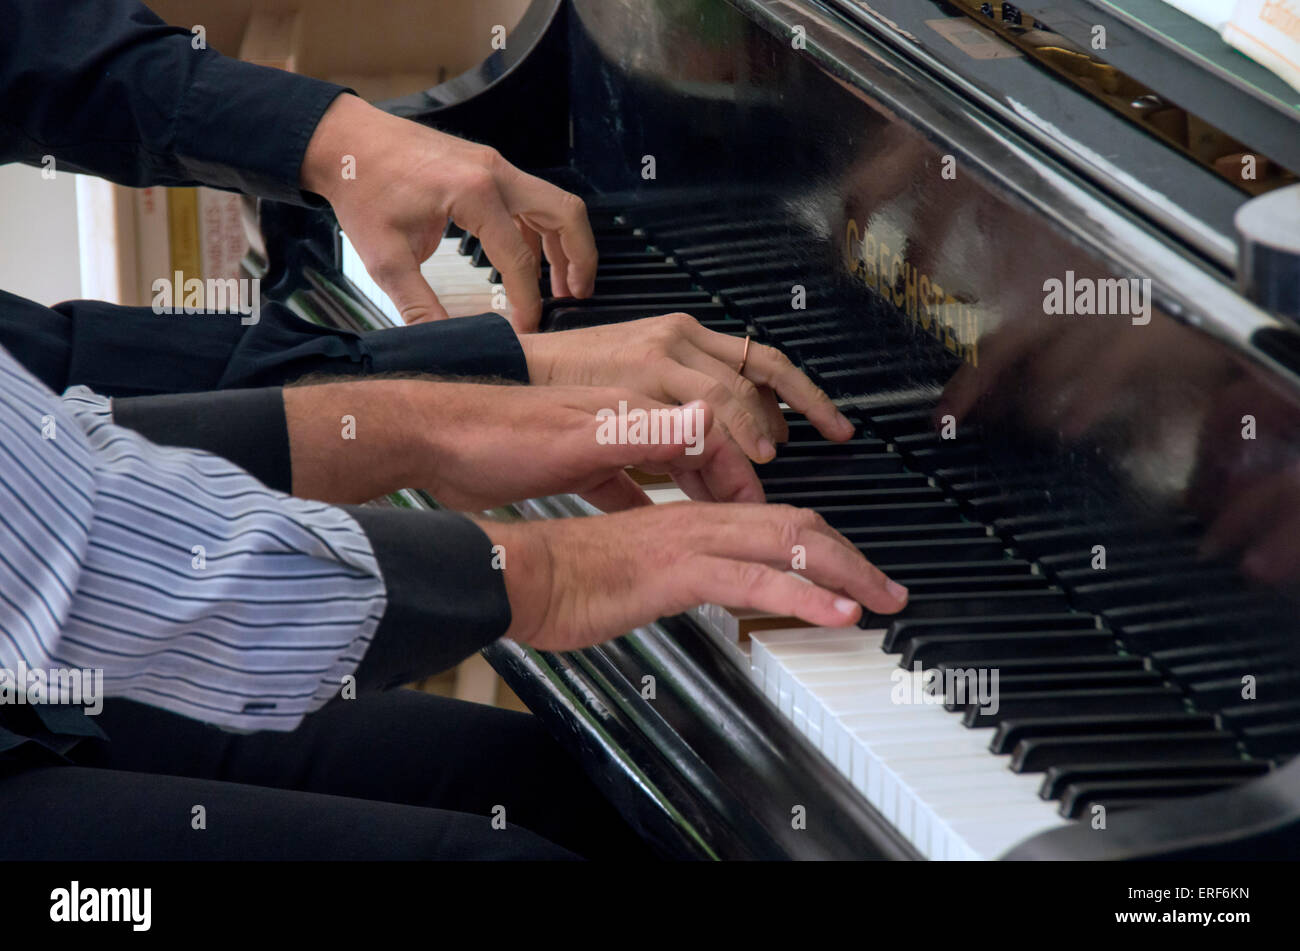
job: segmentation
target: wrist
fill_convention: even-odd
[[[350,93],[343,93],[336,97],[323,114],[308,143],[301,169],[301,187],[322,196],[332,204],[338,188],[344,180],[345,157],[351,155],[355,166],[356,127],[369,119],[368,113],[376,110],[362,99]]]
[[[536,385],[549,385],[561,382],[556,379],[558,368],[555,357],[552,335],[539,333],[517,334],[524,355],[530,384]]]
[[[541,630],[551,604],[555,567],[553,555],[542,524],[518,522],[500,522],[484,519],[475,519],[493,545],[494,557],[499,559],[511,612],[511,622],[505,636],[522,644],[529,644]]]

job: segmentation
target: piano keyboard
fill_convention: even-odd
[[[768,699],[922,855],[937,859],[991,859],[1037,832],[1114,811],[1228,788],[1274,768],[1300,750],[1300,671],[1267,645],[1295,625],[1288,606],[1248,588],[1229,567],[1197,556],[1198,527],[1185,517],[1148,518],[1121,509],[1105,491],[1109,474],[1078,457],[1066,468],[1033,446],[997,444],[967,422],[955,440],[941,438],[931,422],[937,395],[959,359],[867,298],[853,321],[816,305],[821,285],[809,279],[807,311],[790,309],[790,281],[800,275],[798,238],[703,204],[640,210],[636,229],[613,212],[592,213],[603,267],[591,300],[545,300],[543,328],[565,329],[683,310],[719,332],[746,334],[781,348],[835,398],[860,428],[851,443],[828,444],[803,420],[790,417],[790,439],[758,473],[770,501],[812,507],[912,593],[907,608],[897,617],[864,618],[862,627],[829,630],[718,606],[700,606],[693,619]],[[916,703],[916,668],[946,676],[966,671],[998,672],[997,710],[970,702]],[[475,242],[448,238],[435,256],[452,286],[489,283]],[[657,505],[686,498],[674,485],[644,486]],[[1256,676],[1263,702],[1242,702],[1241,676]],[[1106,570],[1092,569],[1095,544],[1107,551]]]

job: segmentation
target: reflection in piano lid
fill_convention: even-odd
[[[1091,52],[1085,82],[1036,67],[1028,56],[971,58],[931,23],[960,17],[1006,41],[1043,48],[1045,29],[1069,37],[1084,2],[1056,4],[1060,22],[979,24],[986,4],[767,0],[537,0],[496,61],[432,96],[394,101],[394,112],[491,142],[514,161],[586,197],[603,262],[594,298],[545,301],[544,331],[687,310],[713,329],[780,347],[834,397],[859,427],[853,443],[830,445],[793,417],[790,442],[758,472],[771,501],[812,507],[913,593],[903,614],[836,631],[714,606],[656,623],[600,648],[548,656],[502,641],[488,655],[523,700],[572,748],[613,803],[667,856],[730,858],[1267,857],[1300,851],[1300,475],[1300,346],[1293,330],[1237,289],[1235,215],[1258,192],[1293,187],[1300,117],[1279,107],[1262,82],[1228,103],[1229,79],[1163,45],[1127,19],[1112,22],[1112,58]],[[264,212],[295,305],[315,318],[384,327],[394,318],[324,218]],[[494,273],[474,241],[451,230],[429,266],[430,283],[467,312],[491,310]],[[1153,137],[1154,109],[1124,111],[1098,93],[1133,82],[1176,105],[1180,120]],[[1268,159],[1266,184],[1226,181],[1222,158],[1243,143]],[[502,115],[558,109],[568,113],[549,134],[520,135]],[[520,504],[527,517],[590,515],[587,504],[569,496]],[[1070,306],[1054,313],[1045,300],[1052,280],[1071,286]],[[676,488],[647,485],[657,504],[678,500]],[[1270,260],[1269,274],[1300,278],[1285,258]]]

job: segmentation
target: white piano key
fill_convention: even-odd
[[[959,716],[918,692],[918,674],[897,667],[897,656],[880,652],[882,632],[855,629],[807,628],[753,633],[753,663],[762,669],[765,693],[799,730],[811,738],[860,793],[923,854],[934,859],[992,859],[1025,837],[1066,822],[1056,814],[1056,804],[1037,797],[1041,776],[1013,774],[1007,767],[1009,758],[987,750],[993,730],[964,728]]]

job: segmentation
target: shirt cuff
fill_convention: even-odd
[[[527,362],[517,336],[507,320],[496,313],[424,323],[369,332],[362,337],[371,354],[371,372],[430,372],[448,376],[499,377],[523,383],[529,383]]]
[[[190,85],[176,123],[177,137],[176,152],[194,178],[208,183],[295,204],[324,207],[324,199],[300,188],[302,164],[308,143],[325,111],[338,95],[353,91],[340,85],[218,55],[204,57]]]
[[[269,488],[287,493],[292,491],[291,457],[282,391],[278,386],[258,389],[119,398],[112,400],[113,420],[119,425],[134,430],[155,444],[207,451],[223,457],[249,473]]]
[[[492,543],[482,529],[470,519],[457,513],[367,506],[341,506],[366,532],[379,565],[387,594],[387,607],[378,628],[356,671],[357,683],[360,689],[387,689],[445,670],[503,636],[512,619],[503,571],[493,567]]]

